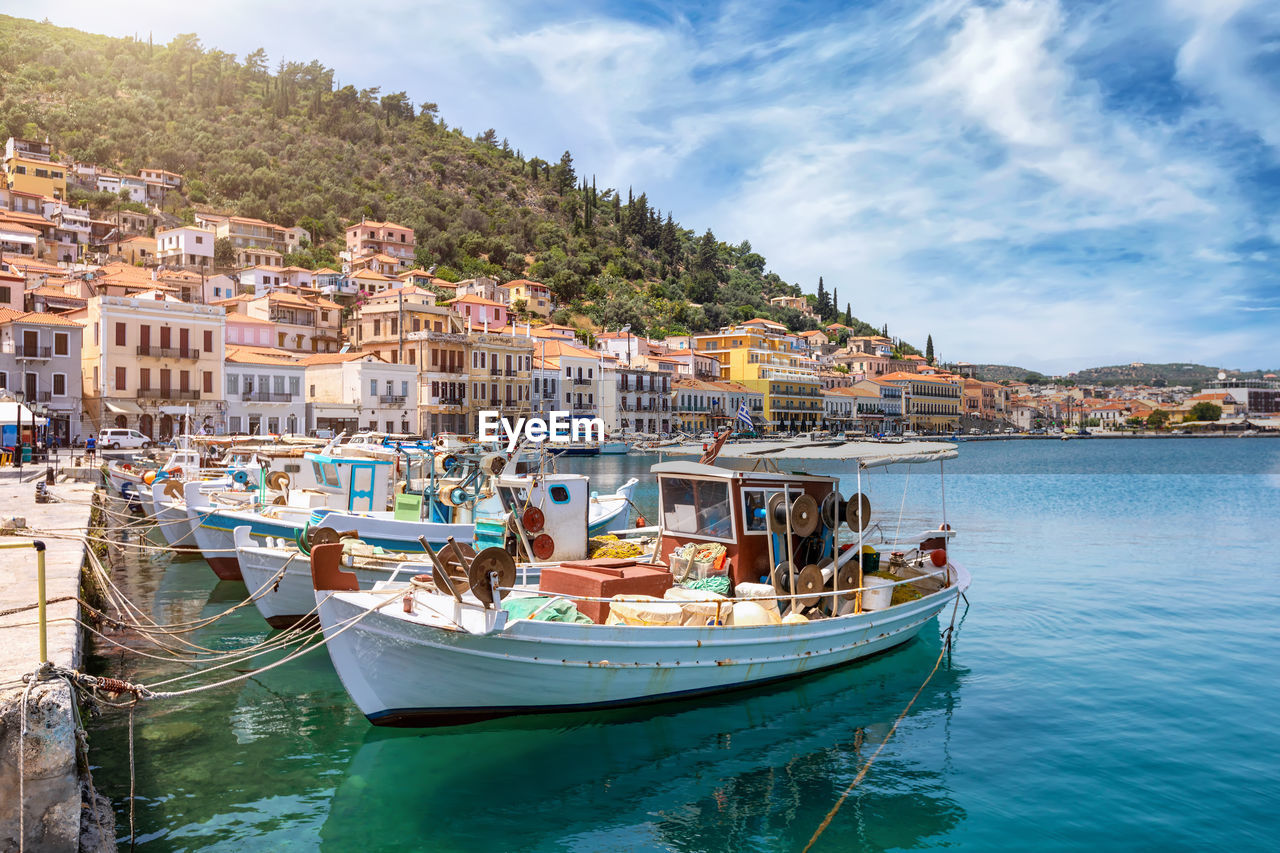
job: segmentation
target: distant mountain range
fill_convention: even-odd
[[[1063,377],[1078,384],[1117,385],[1191,386],[1198,388],[1217,378],[1220,368],[1190,363],[1135,363],[1088,368]],[[998,382],[1003,380],[1041,382],[1052,381],[1052,377],[1030,369],[1009,365],[977,364],[976,369],[979,377],[985,380]],[[1279,371],[1228,371],[1228,375],[1250,378],[1260,378],[1267,373],[1274,373]]]

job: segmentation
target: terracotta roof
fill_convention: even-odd
[[[765,325],[782,329],[787,328],[784,324],[764,318],[758,317],[745,321],[740,325]]]
[[[457,297],[448,301],[448,304],[462,303],[501,307],[508,307],[501,303],[494,301],[472,294],[461,297]]]
[[[348,275],[350,279],[365,279],[386,282],[399,280],[392,277],[387,276],[367,268],[363,268]]]
[[[276,348],[239,345],[227,345],[226,361],[238,363],[262,364],[299,363],[298,354]]]
[[[537,287],[545,289],[549,289],[548,286],[540,282],[524,279],[517,279],[497,286],[501,288],[508,288],[518,286],[533,287]]]
[[[243,324],[273,326],[277,325],[272,321],[236,312],[229,312],[227,315],[227,323],[230,324],[234,322]]]
[[[880,397],[878,393],[867,389],[863,389],[851,386],[841,387],[826,389],[822,392],[825,395],[847,396],[868,397]]]
[[[300,359],[299,363],[310,366],[311,365],[345,363],[371,356],[379,361],[385,361],[374,352],[350,351],[345,353],[317,353]]]
[[[12,320],[22,316],[24,312],[18,311],[5,307],[0,307],[0,324],[6,323]]]
[[[405,226],[391,222],[383,222],[368,220],[348,226],[346,230],[361,227],[386,228],[394,228],[409,231],[413,230]]]
[[[39,236],[41,232],[37,230],[18,223],[0,220],[0,228],[11,233],[27,234]]]

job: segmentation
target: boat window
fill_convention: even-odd
[[[744,528],[749,533],[767,531],[766,508],[766,493],[762,490],[749,490],[743,489],[744,515]]]
[[[569,492],[566,486],[562,485],[553,485],[549,491],[551,498],[554,503],[561,504],[569,502]]]
[[[297,464],[286,464],[283,466],[283,470],[290,473],[300,473],[301,466]]]
[[[664,527],[672,533],[712,538],[728,539],[732,538],[732,513],[729,501],[729,484],[723,481],[699,480],[672,477],[662,479],[661,491]]]
[[[335,486],[340,486],[340,479],[335,465],[330,462],[323,462],[321,465],[323,476],[323,481],[326,485]]]

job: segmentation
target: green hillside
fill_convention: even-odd
[[[273,69],[261,49],[241,58],[201,44],[195,35],[178,36],[168,46],[101,36],[0,15],[0,134],[50,140],[69,158],[135,171],[159,166],[187,177],[186,196],[170,200],[170,212],[189,221],[196,207],[222,209],[310,230],[318,244],[289,261],[305,265],[332,264],[344,224],[363,216],[411,225],[417,233],[418,263],[449,279],[486,273],[502,280],[525,276],[548,282],[568,312],[614,328],[628,322],[641,333],[700,331],[761,314],[799,331],[817,325],[797,311],[770,307],[769,297],[800,294],[800,287],[767,270],[766,260],[746,241],[733,246],[683,227],[639,188],[603,188],[568,152],[546,159],[514,149],[493,129],[471,135],[449,125],[433,103],[417,103],[406,93],[337,85],[337,72],[319,62],[279,62]],[[819,302],[820,315],[872,334],[876,328],[847,316],[835,286]],[[80,196],[85,203],[109,204],[111,199]]]
[[[1220,368],[1190,363],[1144,364],[1118,365],[1088,368],[1063,378],[1073,383],[1091,385],[1123,385],[1188,386],[1198,389],[1217,377]],[[1048,378],[1038,372],[1017,366],[982,364],[975,366],[979,377],[989,381],[1011,381],[1048,382]],[[1260,379],[1264,374],[1277,371],[1228,371],[1231,376]]]

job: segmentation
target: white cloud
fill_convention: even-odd
[[[737,0],[695,20],[676,8],[637,8],[624,17],[597,10],[495,0],[463,6],[386,1],[373,16],[367,8],[321,2],[307,12],[244,2],[193,8],[177,19],[157,0],[119,6],[68,0],[47,12],[56,23],[118,34],[197,30],[205,42],[242,54],[262,43],[274,59],[322,59],[343,80],[438,102],[446,118],[473,133],[491,125],[527,154],[553,158],[570,148],[580,169],[624,190],[630,184],[698,232],[709,225],[725,240],[750,239],[778,273],[811,289],[821,273],[863,317],[917,342],[930,332],[945,356],[972,361],[1012,361],[1059,371],[1104,362],[1200,359],[1238,364],[1280,365],[1280,342],[1264,323],[1277,296],[1251,278],[1250,267],[1275,253],[1249,240],[1280,242],[1280,224],[1250,203],[1231,154],[1217,147],[1215,134],[1243,128],[1274,148],[1280,144],[1280,90],[1256,63],[1280,28],[1280,7],[1246,0],[1169,0],[1167,7],[1121,4],[1081,11],[1050,0],[953,0],[799,11]],[[1137,94],[1118,99],[1106,84],[1141,72],[1128,64],[1131,45],[1159,54],[1177,76],[1161,83],[1193,90],[1201,102],[1163,113]],[[1091,68],[1084,59],[1106,53],[1112,40],[1131,39]]]

